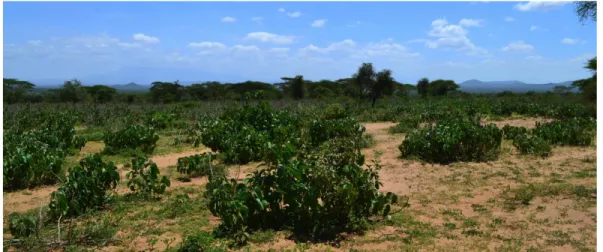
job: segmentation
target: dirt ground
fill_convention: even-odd
[[[552,156],[545,159],[519,155],[508,141],[504,142],[499,160],[486,163],[457,163],[449,165],[433,165],[399,158],[398,147],[404,138],[404,134],[388,134],[387,130],[395,123],[366,123],[367,133],[374,135],[375,145],[362,151],[370,165],[372,159],[378,159],[383,168],[379,173],[383,183],[382,192],[390,191],[409,198],[409,207],[395,211],[390,220],[380,222],[372,229],[363,235],[350,235],[338,244],[315,243],[307,244],[296,243],[279,231],[260,242],[252,243],[247,249],[264,251],[271,249],[279,250],[346,251],[353,249],[364,251],[593,251],[596,247],[596,195],[592,189],[596,189],[596,147],[554,147]],[[181,241],[182,230],[210,230],[221,221],[206,211],[195,215],[165,220],[151,220],[143,222],[142,218],[132,218],[125,229],[120,229],[114,238],[122,241],[99,249],[107,251],[163,251],[169,242],[172,247]],[[57,187],[44,187],[31,190],[4,193],[4,218],[11,212],[24,212],[47,204],[50,194]],[[174,179],[174,167],[179,157],[210,151],[202,149],[182,153],[159,156],[152,159],[160,166],[162,174],[170,174],[172,185],[168,190],[168,196],[182,191],[198,198],[206,178],[194,179],[190,182],[181,182]],[[258,163],[230,167],[230,176],[242,178],[256,168]],[[533,127],[536,119],[516,119],[494,122],[500,127],[506,125]],[[130,209],[129,215],[133,216],[155,211],[166,205],[154,203]],[[162,230],[155,235],[142,232],[139,228]],[[128,191],[120,189],[120,194]],[[154,245],[149,240],[157,240]]]

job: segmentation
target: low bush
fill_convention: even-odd
[[[141,195],[145,197],[152,197],[157,194],[163,194],[166,188],[171,184],[168,178],[165,176],[160,177],[160,172],[156,164],[143,156],[132,158],[132,171],[126,174],[127,184],[131,191],[135,194]]]
[[[50,213],[53,218],[70,217],[81,215],[91,209],[102,206],[111,198],[110,190],[114,190],[119,182],[120,178],[117,168],[112,162],[104,163],[100,154],[92,154],[82,159],[79,165],[69,170],[69,174],[61,187],[56,191],[52,193],[49,205]]]
[[[424,128],[413,132],[408,135],[399,147],[403,158],[416,157],[427,162],[445,164],[460,161],[486,161],[498,159],[500,152],[502,137],[502,131],[497,128],[494,124],[483,126],[478,123],[465,119],[451,119],[438,122],[436,126],[428,126]]]
[[[260,229],[290,229],[296,233],[306,235],[318,239],[330,239],[345,231],[354,232],[365,230],[368,226],[369,217],[378,214],[387,216],[391,209],[391,205],[397,202],[397,196],[391,193],[383,194],[379,191],[380,184],[378,172],[380,165],[362,168],[363,160],[358,149],[350,148],[355,150],[342,150],[347,153],[339,156],[318,153],[302,158],[292,158],[294,151],[273,155],[280,157],[278,162],[273,162],[251,175],[241,183],[233,179],[229,180],[224,176],[211,176],[207,185],[206,196],[209,200],[209,208],[213,215],[220,217],[222,224],[213,231],[217,237],[225,236],[234,238],[237,243],[243,244],[249,239],[249,232]],[[333,140],[325,145],[342,147],[346,146],[347,142]],[[331,149],[331,154],[338,152]]]
[[[156,146],[159,137],[152,128],[140,125],[134,125],[115,132],[108,132],[104,134],[103,139],[105,146],[104,152],[108,154],[117,154],[123,151],[141,151],[148,154],[152,153]]]
[[[596,120],[589,118],[571,118],[573,119],[562,120],[545,123],[536,122],[536,127],[533,131],[534,135],[546,140],[550,143],[556,145],[583,146],[589,146],[594,139],[596,126]]]
[[[216,157],[210,153],[205,153],[179,158],[177,165],[177,170],[179,173],[188,175],[191,177],[198,177],[210,175],[212,173],[217,174],[225,174],[227,170],[225,166],[221,164],[211,164]]]
[[[502,129],[504,135],[504,139],[508,140],[512,140],[519,136],[524,135],[525,135],[529,132],[528,131],[525,127],[519,127],[507,125],[505,125]]]
[[[513,144],[520,152],[520,153],[525,155],[527,154],[536,155],[542,157],[547,157],[551,155],[552,149],[550,144],[545,140],[537,136],[520,135],[513,139]]]

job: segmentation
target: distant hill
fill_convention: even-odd
[[[150,86],[136,84],[134,83],[128,83],[130,84],[116,85],[115,85],[110,86],[114,88],[118,91],[116,92],[148,92],[150,87]]]
[[[536,84],[530,84],[519,81],[483,81],[472,79],[459,84],[461,90],[465,92],[474,93],[494,93],[506,91],[519,92],[526,92],[530,91],[541,92],[553,91],[555,86],[570,86],[573,81],[569,81],[558,83]]]

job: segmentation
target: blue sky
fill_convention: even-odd
[[[362,62],[372,62],[377,69],[391,68],[397,81],[414,84],[421,77],[450,79],[460,82],[471,79],[489,80],[518,80],[530,83],[558,82],[579,79],[591,75],[583,66],[589,58],[596,56],[596,23],[580,24],[571,3],[545,2],[246,2],[4,2],[4,76],[29,80],[62,80],[78,78],[89,84],[100,82],[126,83],[131,81],[143,84],[156,80],[207,81],[211,80],[230,81],[252,80],[275,81],[284,76],[303,75],[307,79],[336,79],[350,76]]]

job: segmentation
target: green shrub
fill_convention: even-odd
[[[537,136],[518,135],[513,141],[513,145],[519,150],[521,154],[527,154],[536,155],[542,157],[547,157],[551,154],[552,150],[551,145],[545,140]]]
[[[324,111],[323,118],[328,120],[333,119],[341,119],[347,117],[347,115],[345,109],[341,104],[336,103],[330,105],[326,107]]]
[[[504,134],[504,139],[511,140],[515,139],[516,137],[525,135],[529,132],[528,131],[525,127],[519,127],[507,125],[505,125],[502,129],[502,130]]]
[[[109,191],[115,189],[120,178],[117,168],[112,162],[107,163],[103,162],[101,154],[92,154],[80,160],[80,165],[70,169],[69,174],[65,181],[58,190],[52,193],[49,206],[51,215],[53,218],[77,216],[86,212],[91,209],[104,205],[110,198]]]
[[[156,164],[143,156],[132,158],[132,171],[131,171],[125,175],[128,180],[127,184],[131,191],[135,193],[146,197],[151,196],[152,197],[157,194],[163,194],[166,188],[170,186],[170,181],[166,176],[160,177],[160,172]]]
[[[594,119],[588,118],[571,118],[573,119],[562,120],[545,123],[536,122],[536,127],[533,131],[533,134],[555,145],[584,146],[589,146],[592,142],[595,136],[596,122]]]
[[[126,151],[139,150],[148,154],[152,153],[156,146],[159,137],[152,128],[139,125],[134,125],[115,132],[109,132],[105,133],[103,140],[105,144],[104,152],[110,154],[117,154],[122,151]]]
[[[178,251],[183,252],[195,252],[199,251],[210,252],[224,252],[228,250],[222,245],[218,246],[214,245],[215,241],[211,233],[204,231],[200,231],[195,234],[187,236],[186,239],[182,242]]]
[[[420,119],[417,117],[405,117],[405,118],[399,121],[396,125],[389,128],[388,131],[390,134],[405,133],[409,133],[420,126]]]
[[[303,235],[308,235],[315,238],[333,238],[338,234],[345,231],[352,232],[362,231],[368,227],[368,218],[373,215],[380,214],[387,217],[391,209],[391,204],[397,203],[397,196],[391,193],[383,194],[379,191],[380,183],[378,174],[379,166],[363,168],[361,156],[357,147],[344,148],[348,142],[339,137],[325,144],[329,147],[344,147],[337,150],[330,150],[324,153],[319,152],[309,156],[293,158],[294,150],[273,155],[280,157],[278,161],[269,164],[240,183],[233,179],[229,180],[224,176],[210,176],[205,196],[209,199],[209,208],[213,215],[220,217],[222,221],[221,225],[214,230],[214,234],[219,237],[223,236],[232,237],[240,244],[244,244],[249,238],[249,232],[260,229],[281,229],[286,228]],[[339,151],[346,151],[342,155],[334,156]]]
[[[22,216],[17,213],[11,213],[8,217],[8,226],[11,234],[16,238],[25,238],[35,233],[36,229],[36,223],[35,219],[26,216]]]
[[[428,162],[445,164],[460,161],[487,161],[497,159],[500,152],[502,136],[502,132],[493,124],[483,126],[476,122],[470,121],[466,119],[451,119],[439,122],[434,126],[430,126],[413,132],[408,135],[399,147],[403,158],[416,157],[424,161]]]
[[[182,174],[186,174],[192,177],[197,177],[206,176],[213,172],[213,173],[218,174],[225,174],[227,171],[225,166],[220,164],[214,165],[213,166],[212,162],[215,157],[210,153],[205,153],[179,158],[178,160],[177,167],[177,171]]]

